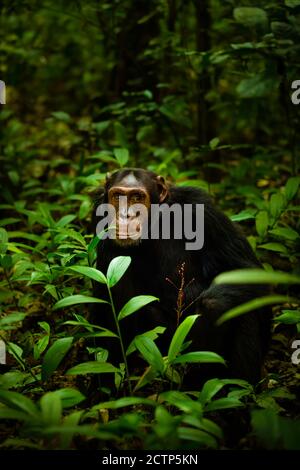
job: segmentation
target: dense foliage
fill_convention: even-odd
[[[299,181],[298,171],[300,106],[292,102],[292,83],[300,77],[300,0],[152,0],[77,1],[65,0],[4,0],[0,7],[0,79],[6,81],[7,103],[1,106],[0,121],[1,194],[0,263],[0,352],[7,351],[6,361],[0,367],[0,448],[78,449],[106,448],[139,449],[235,448],[300,449],[299,354],[300,311],[299,306]],[[204,353],[191,357],[181,349],[196,317],[191,315],[179,325],[165,358],[154,343],[164,329],[160,327],[136,338],[126,355],[138,350],[146,367],[133,377],[124,365],[107,363],[105,351],[93,344],[93,339],[112,333],[89,323],[89,306],[97,301],[101,318],[101,299],[92,298],[92,282],[103,282],[109,289],[118,282],[130,264],[130,257],[115,258],[106,274],[94,269],[96,244],[102,241],[93,237],[91,192],[105,179],[106,172],[124,166],[137,166],[153,170],[180,185],[195,185],[206,189],[233,221],[240,223],[265,270],[227,275],[226,282],[259,282],[274,285],[274,293],[263,301],[274,306],[273,336],[263,381],[256,388],[241,380],[211,379],[199,391],[181,391],[180,376],[187,362],[223,361],[221,357]],[[116,312],[111,298],[112,313],[118,323],[127,315],[138,315],[140,307],[153,300],[145,285],[145,297],[129,299],[121,312]],[[114,374],[119,390],[117,397],[100,387],[98,378],[107,373]],[[226,316],[239,315],[262,304],[258,299],[251,305],[240,307]]]

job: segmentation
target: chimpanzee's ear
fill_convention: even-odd
[[[164,202],[168,195],[168,190],[167,185],[163,176],[157,176],[156,179],[159,191],[160,196],[159,197],[159,201],[160,203]]]

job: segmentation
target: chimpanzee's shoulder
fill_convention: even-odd
[[[169,193],[170,197],[169,202],[174,203],[199,204],[207,204],[212,205],[212,200],[208,193],[200,188],[189,186],[174,186],[169,186]]]

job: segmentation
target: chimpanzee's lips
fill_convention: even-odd
[[[116,237],[120,239],[125,239],[129,238],[134,239],[140,238],[141,235],[140,232],[136,231],[129,232],[127,231],[121,231],[117,230],[116,233]]]

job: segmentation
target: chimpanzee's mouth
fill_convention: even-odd
[[[130,239],[134,240],[138,240],[141,236],[141,233],[136,231],[131,232],[125,231],[116,231],[116,238],[122,240]]]

